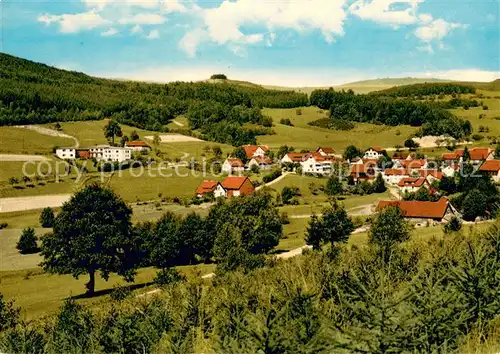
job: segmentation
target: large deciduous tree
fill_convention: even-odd
[[[121,127],[118,123],[118,122],[112,119],[104,126],[104,133],[105,137],[109,140],[111,140],[111,143],[114,144],[114,141],[115,137],[120,137],[123,135],[122,132]]]
[[[331,243],[332,247],[337,243],[342,243],[347,241],[350,235],[354,230],[354,225],[352,222],[345,209],[335,203],[334,205],[328,208],[324,209],[321,217],[312,216],[306,235],[306,243],[313,246],[314,249],[318,250],[322,244]]]
[[[71,274],[76,278],[84,274],[89,274],[89,281],[86,285],[89,295],[94,294],[95,284],[95,275],[98,271],[104,279],[108,280],[110,273],[116,273],[122,276],[128,281],[133,281],[137,264],[134,243],[134,238],[131,232],[131,209],[110,189],[95,184],[86,187],[77,193],[64,205],[54,221],[53,233],[45,236],[42,240],[42,255],[44,259],[41,265],[48,272],[60,274]]]

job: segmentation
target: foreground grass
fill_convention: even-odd
[[[106,283],[100,276],[96,276],[96,296],[89,298],[84,297],[85,284],[88,280],[88,276],[83,276],[76,280],[70,275],[52,275],[44,273],[41,269],[35,269],[19,271],[8,271],[0,272],[0,289],[6,299],[14,299],[16,306],[22,307],[22,317],[27,320],[37,318],[52,313],[57,310],[64,300],[71,296],[76,297],[78,302],[91,306],[97,306],[101,303],[109,301],[109,294],[116,285],[130,285],[134,290],[134,296],[143,292],[149,287],[157,272],[156,268],[143,268],[138,270],[135,281],[129,284],[124,282],[122,278],[116,275],[112,274]],[[177,268],[180,272],[188,277],[196,277],[213,272],[215,265],[209,264],[201,264],[194,266],[182,266]]]
[[[75,142],[71,139],[44,135],[32,130],[4,126],[0,128],[0,153],[21,154],[47,154],[52,152],[53,147],[58,146],[72,146]]]

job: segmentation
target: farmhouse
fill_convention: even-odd
[[[427,179],[423,177],[414,178],[410,177],[409,177],[401,179],[398,183],[398,186],[400,189],[402,193],[407,193],[405,192],[412,193],[417,191],[422,187],[426,187],[424,188],[430,189],[430,185]]]
[[[398,152],[398,151],[393,154],[392,161],[394,162],[402,160],[411,160],[412,158],[411,154],[404,152]]]
[[[330,157],[334,157],[335,151],[333,148],[329,147],[319,147],[316,151],[317,154],[318,152],[321,156]]]
[[[416,173],[417,170],[423,169],[427,168],[428,163],[426,159],[415,159],[413,160],[399,160],[396,165],[398,165],[398,167],[404,168],[408,170],[410,174],[412,173]]]
[[[256,156],[264,156],[269,151],[269,147],[265,145],[244,145],[242,147],[246,153],[247,159],[251,160],[250,159]]]
[[[254,186],[248,177],[242,176],[241,177],[235,176],[229,176],[222,182],[222,186],[225,191],[225,196],[230,197],[249,195],[253,194],[255,190]]]
[[[281,163],[298,163],[302,162],[304,158],[307,154],[303,153],[288,153],[290,154],[286,154],[281,160]]]
[[[500,160],[488,160],[483,163],[483,164],[479,169],[479,171],[488,175],[490,175],[495,182],[498,183],[500,182]]]
[[[261,170],[268,170],[272,168],[273,164],[273,162],[269,157],[265,156],[254,156],[248,163],[248,168],[253,168],[251,167],[256,166]]]
[[[132,149],[121,147],[114,147],[107,145],[102,145],[98,146],[94,146],[89,149],[91,157],[101,161],[123,162],[131,159],[131,155]]]
[[[494,159],[494,150],[487,148],[474,148],[469,150],[470,159],[470,163],[475,166],[479,165],[485,161]],[[444,163],[449,166],[453,164],[459,163],[463,162],[463,157],[465,149],[460,149],[452,153],[448,153],[442,154],[442,158]]]
[[[453,215],[457,214],[446,197],[443,197],[434,202],[430,201],[380,201],[377,207],[377,210],[381,210],[389,206],[399,207],[406,218],[413,219],[417,221],[422,220],[422,221],[431,220],[440,222],[449,220]]]
[[[225,196],[226,193],[222,186],[219,182],[215,181],[212,181],[204,180],[196,190],[196,194],[198,198],[202,198],[209,194],[213,194],[216,198],[218,197]]]
[[[366,162],[368,163],[354,164],[351,168],[350,175],[356,183],[358,183],[362,181],[372,181],[375,179],[376,175],[376,164],[372,162]]]
[[[308,173],[326,175],[331,173],[333,168],[334,159],[329,157],[325,157],[318,153],[311,153],[306,155],[301,163],[302,171],[304,173]]]
[[[427,179],[429,183],[431,183],[436,180],[441,180],[444,176],[443,172],[439,171],[436,169],[422,169],[416,171],[420,177],[426,178]]]
[[[378,159],[383,156],[383,149],[379,147],[375,147],[373,148],[369,148],[369,149],[365,151],[363,158],[366,159]]]
[[[383,174],[384,180],[385,183],[391,185],[396,185],[404,178],[409,176],[408,170],[399,168],[400,169],[392,168],[390,169],[386,169]]]
[[[143,141],[135,140],[137,141],[128,141],[125,143],[125,147],[132,149],[134,151],[146,151],[146,152],[151,150],[151,147],[148,145]]]
[[[229,174],[232,174],[236,172],[243,172],[244,170],[244,165],[242,161],[240,159],[236,158],[227,158],[222,165],[222,172]]]
[[[56,156],[61,159],[75,159],[76,157],[76,149],[74,148],[57,148],[56,151]]]

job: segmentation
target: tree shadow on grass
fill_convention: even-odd
[[[111,293],[115,290],[114,288],[110,288],[108,289],[104,289],[96,291],[91,295],[87,293],[83,293],[78,295],[73,296],[69,296],[68,298],[77,299],[88,299],[95,298],[107,295]],[[146,287],[154,284],[155,283],[151,281],[151,282],[142,283],[138,284],[133,284],[122,287],[131,291],[131,292],[138,289],[145,288]]]

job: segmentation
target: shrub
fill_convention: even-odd
[[[117,287],[116,285],[110,295],[111,298],[116,301],[121,301],[125,299],[130,296],[132,292],[130,287],[119,285]]]
[[[298,115],[298,116],[302,115],[302,109],[298,108],[296,110],[296,115]]]
[[[53,227],[54,219],[55,219],[54,214],[51,208],[49,207],[45,208],[44,208],[40,216],[40,220],[39,218],[40,223],[43,228],[49,228]]]
[[[156,276],[154,280],[154,283],[160,286],[164,286],[175,283],[185,280],[185,277],[182,275],[176,270],[172,268],[164,268],[159,271]]]
[[[460,220],[455,216],[453,216],[450,220],[449,222],[444,225],[444,232],[447,233],[456,232],[460,230],[462,226],[462,224]]]
[[[263,181],[264,183],[268,183],[274,180],[282,175],[282,174],[281,170],[276,170],[268,174],[263,177]]]
[[[6,223],[0,223],[0,230],[3,229],[7,228],[8,226],[8,224]]]
[[[300,191],[298,187],[290,187],[286,186],[282,189],[281,193],[282,203],[285,204],[296,204],[296,202],[293,197],[300,196]]]
[[[37,242],[37,238],[35,234],[35,232],[33,228],[26,228],[28,229],[23,229],[19,240],[16,246],[16,247],[22,255],[23,254],[27,254],[34,253],[38,252]]]
[[[280,124],[286,125],[289,126],[293,126],[293,125],[290,119],[286,118],[287,119],[283,118],[281,119],[280,120]]]
[[[474,134],[471,136],[473,140],[478,141],[484,139],[484,136],[480,134]]]
[[[210,79],[214,79],[227,80],[227,76],[224,74],[214,74],[212,75],[211,75]]]

